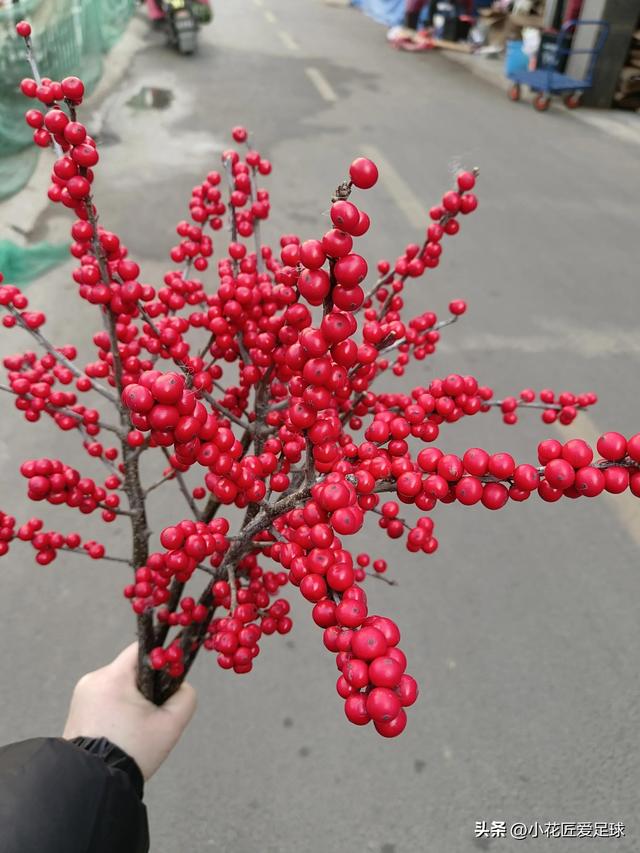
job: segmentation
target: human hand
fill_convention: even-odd
[[[195,689],[185,682],[162,706],[156,706],[141,694],[136,683],[138,644],[133,642],[113,662],[102,668],[82,676],[74,690],[63,734],[64,739],[72,739],[76,737],[107,738],[136,761],[145,779],[149,779],[168,756],[192,717],[197,703]]]

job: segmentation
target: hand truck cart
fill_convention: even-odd
[[[552,95],[562,95],[565,105],[569,108],[579,107],[582,93],[592,87],[596,62],[608,36],[609,26],[604,20],[572,20],[566,22],[558,32],[551,59],[542,67],[532,70],[514,70],[506,75],[513,83],[508,93],[511,100],[520,101],[521,85],[527,85],[535,94],[533,105],[537,111],[546,111],[550,104]],[[558,70],[559,66],[565,67],[570,57],[581,54],[587,56],[586,70],[582,79],[578,79]],[[591,48],[574,48],[572,46],[579,28],[594,28]]]

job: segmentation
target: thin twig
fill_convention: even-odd
[[[253,226],[254,245],[256,257],[257,270],[259,274],[263,273],[265,269],[264,260],[262,256],[260,220],[258,217],[254,217]],[[252,204],[256,201],[257,195],[257,188],[256,184],[257,168],[252,166],[249,173],[250,181],[250,197]]]
[[[390,586],[399,586],[398,582],[394,580],[388,578],[383,575],[376,572],[365,572],[366,576],[383,582]]]
[[[540,409],[544,410],[548,409],[552,409],[556,411],[561,411],[565,407],[558,403],[526,402],[519,400],[517,402],[517,408],[523,408]],[[481,405],[491,407],[497,407],[502,406],[504,400],[491,400],[485,401],[483,400]],[[583,411],[587,409],[587,406],[574,405],[573,407],[579,411]]]
[[[159,487],[165,483],[174,479],[176,473],[174,469],[172,469],[171,472],[164,476],[160,479],[148,487],[144,491],[145,497],[151,492]]]
[[[44,410],[48,414],[52,416],[59,414],[75,419],[79,421],[84,421],[84,415],[65,407],[56,407],[47,401]],[[122,434],[120,428],[111,424],[98,420],[93,423],[101,429],[112,432],[119,436]],[[0,391],[6,392],[30,401],[36,399],[30,394],[20,394],[4,384],[0,384]]]
[[[98,559],[125,564],[133,568],[133,563],[129,560],[125,558],[111,556],[106,554]],[[74,549],[66,546],[62,546],[58,550],[86,557],[90,557],[90,554],[85,550],[81,548]]]
[[[40,346],[48,352],[60,363],[69,369],[77,378],[81,378],[89,381],[93,389],[107,399],[112,403],[117,405],[116,397],[105,387],[100,383],[89,377],[67,358],[46,339],[39,330],[30,328],[21,316],[20,312],[11,305],[4,306],[16,319],[17,323],[37,341]]]
[[[201,515],[199,510],[190,494],[180,471],[175,468],[175,478],[178,484],[179,488],[183,495],[196,520],[201,520]],[[162,451],[169,464],[171,464],[170,454],[165,447],[161,447]]]
[[[234,189],[233,184],[232,164],[230,156],[223,160],[223,165],[227,180],[229,196],[228,208],[232,242],[237,242],[238,236],[235,208],[231,203],[231,195]],[[232,257],[232,264],[235,276],[238,274],[238,261]]]
[[[221,404],[216,401],[208,392],[202,392],[202,397],[208,402],[217,410],[232,422],[235,423],[244,429],[249,429],[250,425],[244,421],[237,417]]]
[[[134,517],[134,513],[126,510],[121,509],[117,507],[113,508],[106,505],[102,503],[98,503],[97,506],[101,509],[119,516],[124,516],[132,518]]]

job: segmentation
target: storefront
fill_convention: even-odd
[[[351,0],[351,4],[388,27],[408,27],[416,30],[417,36],[413,37],[410,29],[400,33],[401,46],[407,49],[418,46],[423,49],[438,48],[470,52],[484,52],[494,56],[506,53],[508,45],[521,53],[521,62],[531,69],[553,68],[578,81],[589,78],[589,84],[566,103],[640,110],[640,0],[492,0],[435,0],[422,4],[405,0]],[[418,22],[405,14],[407,10],[423,5]],[[605,26],[601,28],[584,24],[572,27],[567,22],[603,21]],[[558,36],[564,24],[567,31],[558,43]],[[597,47],[597,56],[591,56]]]

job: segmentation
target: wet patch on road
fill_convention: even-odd
[[[135,109],[152,109],[163,110],[168,108],[171,104],[174,98],[174,93],[169,89],[156,87],[144,86],[125,103]]]

